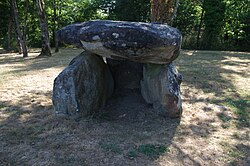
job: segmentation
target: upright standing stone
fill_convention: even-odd
[[[165,65],[145,64],[143,70],[143,79],[141,82],[141,93],[146,102],[152,104],[155,109],[156,110],[162,115],[170,117],[178,117],[181,115],[182,111],[182,103],[180,91],[180,85],[182,80],[182,76],[177,71],[175,66],[172,64],[173,63]]]
[[[53,96],[53,104],[55,109],[57,113],[73,115],[78,116],[84,116],[89,115],[93,113],[104,106],[106,101],[111,95],[113,91],[113,85],[114,87],[113,79],[108,67],[104,62],[102,58],[92,53],[84,52],[72,60],[67,68],[62,71],[54,81]]]

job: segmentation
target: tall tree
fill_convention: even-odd
[[[232,45],[230,49],[237,50],[246,51],[250,51],[250,46],[249,48],[250,42],[250,5],[249,0],[243,0],[239,1],[235,0],[226,0],[225,24],[224,27],[223,32],[224,30],[224,35],[223,37],[224,41],[223,45],[227,47],[228,49],[228,45]]]
[[[13,17],[15,22],[17,35],[18,37],[18,42],[20,45],[22,50],[23,56],[23,57],[27,57],[28,55],[26,42],[24,38],[23,34],[21,30],[19,18],[17,5],[16,0],[12,0],[11,2],[11,6],[13,13]]]
[[[200,44],[199,40],[200,42],[200,37],[202,25],[203,24],[204,14],[205,10],[204,9],[204,0],[202,0],[201,3],[202,3],[201,8],[202,6],[202,10],[200,18],[200,22],[199,23],[197,37],[196,42],[197,50],[200,46]]]
[[[7,49],[8,51],[12,50],[11,40],[12,38],[13,24],[13,22],[12,13],[9,19],[8,28],[8,36],[7,45]]]
[[[29,12],[29,0],[25,0],[24,9],[24,18],[23,23],[24,21],[23,25],[24,29],[23,27],[23,34],[24,40],[28,43],[27,39],[28,25],[27,24]]]
[[[167,23],[171,25],[172,25],[173,21],[176,16],[178,6],[179,2],[179,0],[152,0],[150,1],[151,5],[151,22],[154,22]]]
[[[113,1],[109,2],[111,3],[106,5],[108,6],[103,8],[109,8],[111,13],[108,14],[111,14],[111,19],[116,19],[124,21],[149,21],[150,8],[150,4],[149,0],[125,0],[127,1],[121,0],[116,0],[114,4]],[[116,17],[112,18],[112,13],[114,17],[115,16]],[[131,12],[132,11],[134,12]]]
[[[224,20],[225,12],[226,8],[225,3],[223,0],[204,0],[204,12],[205,10],[204,19],[204,23],[205,27],[203,37],[203,48],[206,49],[215,49],[220,45],[219,40],[220,36],[222,36],[222,29],[224,25]]]
[[[47,20],[45,8],[45,5],[44,0],[36,0],[37,6],[38,14],[40,25],[41,32],[42,48],[41,52],[39,56],[49,56],[53,55],[51,53],[49,37],[49,34]]]
[[[57,17],[58,19],[57,12],[57,1],[55,0],[53,0],[53,39],[55,47],[55,52],[59,52],[58,39],[57,34],[56,36],[56,31],[58,28],[58,22]]]

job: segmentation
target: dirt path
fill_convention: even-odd
[[[162,166],[176,165],[250,165],[250,124],[249,120],[250,96],[250,53],[204,51],[183,51],[176,63],[184,78],[182,86],[183,104],[183,115],[181,119],[167,119],[156,115],[150,105],[146,104],[141,97],[138,90],[128,90],[110,100],[103,113],[95,118],[91,117],[76,121],[66,117],[55,116],[51,101],[51,93],[54,79],[73,57],[79,54],[82,50],[65,49],[49,58],[35,58],[39,53],[34,53],[26,60],[15,54],[0,54],[0,165],[88,165],[127,166],[164,165]]]

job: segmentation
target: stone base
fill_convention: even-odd
[[[164,65],[150,64],[144,64],[123,60],[121,61],[117,60],[107,59],[107,65],[102,58],[95,54],[87,52],[80,53],[80,55],[73,59],[67,68],[61,72],[54,82],[53,95],[53,104],[57,113],[64,114],[82,116],[90,115],[104,107],[107,100],[112,94],[115,86],[117,92],[127,89],[140,89],[142,95],[145,101],[150,104],[153,104],[154,109],[161,115],[174,118],[180,116],[182,112],[182,104],[180,90],[180,85],[183,77],[177,72],[176,68],[172,63]]]

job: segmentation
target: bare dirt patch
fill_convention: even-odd
[[[28,59],[14,53],[0,53],[0,165],[121,165],[240,165],[250,165],[250,132],[249,127],[250,73],[250,53],[207,51],[183,51],[176,63],[184,78],[182,86],[183,106],[183,114],[181,119],[170,119],[161,117],[155,114],[151,106],[146,104],[140,96],[138,90],[132,90],[121,93],[108,102],[104,112],[96,117],[83,118],[76,121],[70,118],[57,116],[54,113],[51,100],[53,80],[73,58],[83,50],[73,49],[64,49],[48,58],[35,58],[39,53],[32,53]]]

